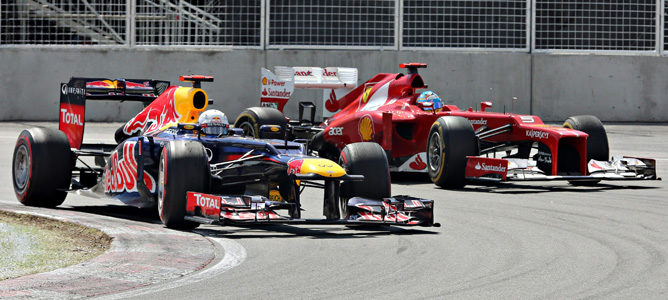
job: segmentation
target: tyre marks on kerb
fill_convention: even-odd
[[[146,295],[158,292],[177,288],[195,283],[215,277],[241,264],[246,258],[246,249],[238,243],[228,239],[207,237],[216,247],[216,257],[223,257],[218,261],[213,263],[200,272],[189,275],[173,281],[162,284],[158,284],[148,287],[98,298],[99,299],[122,299]]]

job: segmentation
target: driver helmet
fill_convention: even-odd
[[[443,103],[441,99],[437,94],[432,91],[425,91],[420,94],[417,99],[417,103],[426,102],[431,102],[433,103],[433,107],[422,107],[423,110],[431,111],[432,109],[438,112],[442,109],[443,105]]]
[[[218,110],[214,109],[210,109],[200,114],[198,122],[201,128],[201,132],[207,135],[219,136],[224,135],[228,133],[229,123],[227,118],[224,113]]]

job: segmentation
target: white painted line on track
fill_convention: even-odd
[[[222,238],[206,237],[211,241],[222,247],[224,251],[223,259],[213,265],[208,266],[202,271],[189,275],[180,278],[169,282],[157,284],[124,292],[96,297],[96,299],[122,299],[155,293],[161,291],[172,289],[202,281],[223,273],[241,264],[246,258],[247,254],[245,248],[238,243],[232,240]]]

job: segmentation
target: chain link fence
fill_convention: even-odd
[[[657,8],[660,3],[655,0],[592,1],[554,0],[535,0],[535,49],[544,50],[627,51],[655,51],[657,46],[658,19]]]
[[[403,13],[402,48],[451,48],[471,49],[479,48],[487,50],[499,49],[504,50],[529,50],[528,31],[529,2],[525,0],[508,0],[502,1],[496,0],[474,1],[447,1],[437,0],[423,1],[405,0],[403,4]]]
[[[338,1],[316,0],[271,0],[269,5],[268,48],[301,48],[305,47],[322,48],[353,47],[369,47],[373,48],[396,47],[396,34],[395,25],[396,21],[397,1],[391,0],[342,0]]]
[[[262,0],[193,0],[189,1],[179,0],[136,0],[136,9],[134,15],[136,27],[136,34],[135,41],[136,45],[159,46],[239,46],[260,47],[262,31],[261,24]]]
[[[28,44],[49,45],[124,45],[127,41],[127,16],[126,0],[84,0],[80,1],[58,0],[17,0],[11,1],[1,0],[0,5],[0,45],[24,45]]]
[[[668,0],[456,0],[181,0],[1,0],[0,5],[0,47],[43,45],[117,47],[211,47],[273,49],[295,48],[304,49],[372,49],[409,50],[413,49],[545,52],[609,52],[664,53],[667,30],[665,24]]]

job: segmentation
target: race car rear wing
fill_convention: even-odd
[[[358,72],[356,68],[334,67],[294,67],[276,66],[273,72],[262,67],[261,74],[261,84],[260,88],[261,98],[261,105],[267,107],[272,107],[277,109],[283,111],[285,105],[292,95],[295,88],[304,89],[323,89],[322,107],[323,111],[323,117],[329,117],[338,111],[338,108],[334,109],[327,105],[328,102],[336,102],[338,98],[342,97],[351,91],[357,86],[358,78]]]
[[[60,88],[59,129],[65,133],[69,140],[71,148],[80,149],[82,144],[84,128],[85,106],[86,100],[129,101],[139,101],[146,104],[152,101],[169,87],[170,81],[165,81],[146,79],[117,79],[73,77],[66,83],[61,83]]]

